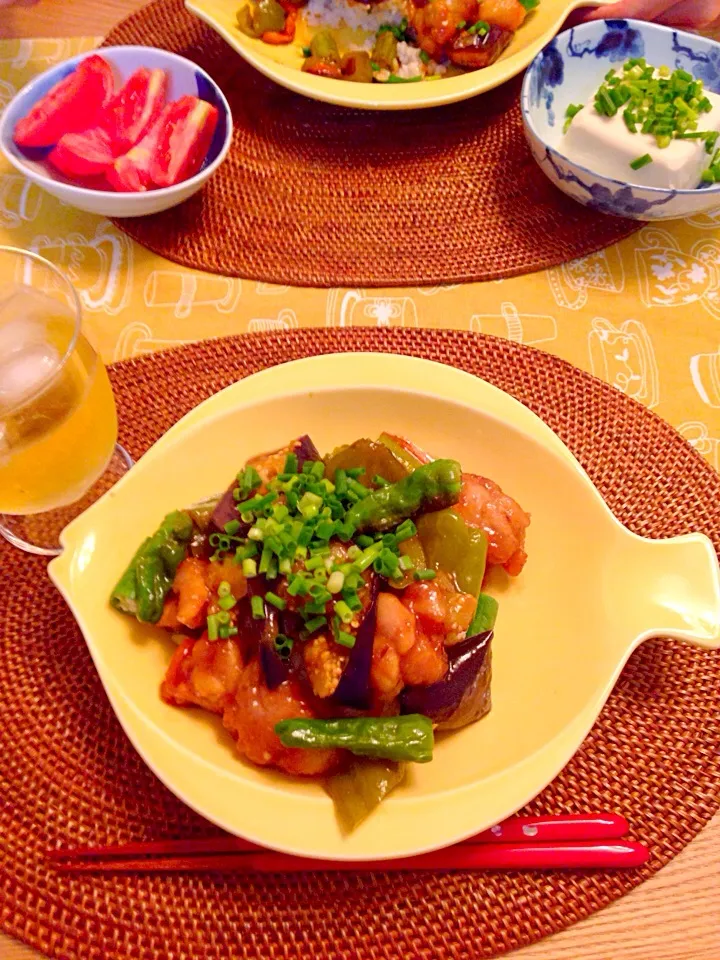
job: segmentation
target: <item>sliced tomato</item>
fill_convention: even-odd
[[[85,178],[103,175],[112,165],[115,158],[112,141],[108,133],[99,127],[83,133],[71,133],[63,135],[48,156],[48,160],[58,171],[71,178]]]
[[[107,61],[97,55],[92,55],[81,62],[75,70],[57,84],[34,105],[26,116],[17,123],[13,134],[15,142],[21,147],[48,147],[56,145],[63,134],[80,132],[96,125],[102,110],[113,94],[114,80],[112,69]]]
[[[194,176],[200,169],[207,155],[218,120],[219,113],[216,106],[192,96],[184,96],[170,105],[163,123],[151,168],[152,181],[159,187],[169,187]]]
[[[116,96],[109,102],[103,114],[101,124],[113,138],[117,155],[124,154],[138,143],[145,135],[160,114],[165,104],[168,82],[166,72],[160,69],[150,70],[143,67],[134,72]]]
[[[112,166],[106,172],[106,177],[112,187],[119,192],[144,192],[152,187],[151,168],[156,151],[159,138],[171,106],[167,105],[151,128],[142,140],[125,154],[117,158]]]

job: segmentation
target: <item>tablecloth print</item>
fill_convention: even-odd
[[[77,286],[84,305],[86,331],[108,363],[200,339],[242,332],[280,331],[313,326],[344,327],[364,325],[461,329],[497,335],[545,349],[591,372],[648,406],[676,427],[716,468],[720,468],[720,213],[646,227],[629,239],[598,253],[543,272],[489,283],[401,289],[306,289],[221,277],[179,267],[141,248],[104,219],[79,212],[44,193],[16,172],[4,160],[0,160],[0,242],[36,250],[63,268]],[[0,41],[0,111],[29,79],[51,64],[96,46],[97,37]]]

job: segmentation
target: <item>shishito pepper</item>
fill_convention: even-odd
[[[366,439],[361,439],[348,446],[341,447],[325,458],[325,477],[334,482],[338,468],[345,471],[355,468],[362,468],[363,472],[356,478],[359,483],[369,488],[379,486],[373,479],[379,477],[390,483],[397,482],[406,476],[414,467],[409,469],[390,452],[386,446],[379,442]]]
[[[347,513],[344,520],[359,532],[370,530],[381,531],[390,529],[402,521],[418,513],[442,509],[451,506],[458,501],[462,484],[462,468],[456,460],[440,459],[420,467],[398,482],[376,490],[353,505]]]
[[[418,458],[408,449],[400,444],[396,438],[391,435],[386,433],[382,433],[377,441],[387,448],[399,462],[403,464],[409,472],[423,465],[423,461]]]
[[[457,588],[462,592],[477,596],[480,591],[485,571],[488,545],[486,535],[479,529],[470,526],[454,511],[447,509],[419,517],[416,521],[419,536],[425,555],[428,566],[437,571],[444,571],[452,577]]]
[[[111,604],[120,611],[136,616],[139,621],[156,623],[161,617],[165,600],[178,567],[187,554],[189,541],[194,530],[190,516],[182,511],[174,511],[166,516],[157,531],[143,542],[111,594]]]
[[[359,756],[423,763],[431,761],[434,743],[432,722],[426,717],[419,714],[410,714],[403,716],[379,717],[361,717],[329,720],[301,718],[284,720],[276,724],[275,731],[284,746],[315,749],[342,748]]]

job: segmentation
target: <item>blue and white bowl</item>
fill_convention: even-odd
[[[117,89],[140,67],[165,69],[168,79],[168,100],[175,100],[184,95],[196,96],[215,105],[219,111],[219,120],[208,154],[200,171],[193,177],[174,186],[140,193],[123,193],[86,188],[72,184],[42,161],[42,151],[33,150],[33,160],[15,145],[12,134],[18,121],[27,114],[34,104],[90,54],[83,53],[49,69],[34,79],[19,92],[0,115],[0,148],[11,164],[31,181],[62,201],[81,210],[109,217],[139,217],[173,208],[200,190],[226,157],[231,143],[233,126],[230,107],[220,88],[206,72],[189,60],[164,50],[141,46],[114,46],[97,51],[113,66]]]
[[[720,43],[700,36],[650,23],[631,20],[612,19],[586,23],[561,33],[538,54],[525,75],[521,98],[524,127],[534,158],[548,178],[567,195],[587,206],[605,213],[646,221],[685,218],[720,207],[720,184],[691,189],[668,189],[641,186],[611,178],[571,160],[563,151],[563,126],[567,108],[571,103],[586,102],[598,88],[609,69],[620,67],[628,58],[645,57],[649,64],[686,70],[702,81],[708,90],[720,94]]]

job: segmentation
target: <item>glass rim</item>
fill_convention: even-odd
[[[82,304],[77,291],[67,274],[46,258],[34,251],[8,245],[0,244],[0,255],[5,254],[16,255],[20,258],[27,258],[48,269],[57,276],[70,291],[72,303],[75,309],[74,328],[71,337],[55,371],[49,379],[42,381],[38,388],[22,398],[18,403],[11,405],[2,411],[3,416],[10,415],[30,403],[47,390],[54,381],[60,376],[74,352],[80,334],[82,322]]]

